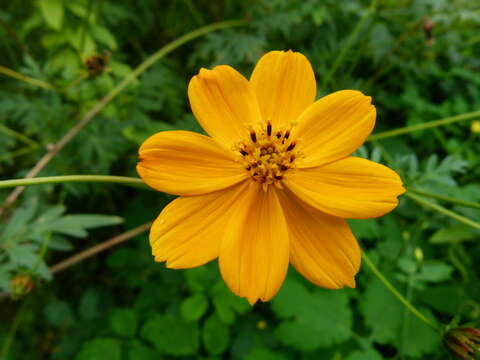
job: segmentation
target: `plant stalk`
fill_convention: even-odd
[[[441,333],[441,328],[421,313],[396,289],[380,271],[373,262],[369,258],[365,251],[362,251],[362,257],[364,262],[369,268],[373,273],[391,293],[395,297],[414,315],[428,326],[437,332]]]

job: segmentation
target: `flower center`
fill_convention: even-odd
[[[289,140],[290,134],[290,129],[284,130],[273,131],[271,123],[267,123],[266,127],[259,131],[251,130],[249,136],[249,140],[240,142],[235,148],[241,155],[241,160],[250,176],[253,180],[262,184],[264,190],[266,190],[268,185],[272,184],[279,188],[282,188],[281,182],[285,172],[294,167],[294,163],[297,155],[294,150],[296,145],[295,141]]]

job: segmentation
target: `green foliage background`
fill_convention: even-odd
[[[468,0],[380,0],[372,2],[345,0],[126,0],[14,0],[0,3],[0,66],[50,84],[50,90],[0,74],[0,179],[21,178],[59,138],[68,131],[106,94],[148,56],[172,40],[203,25],[229,19],[248,19],[247,25],[214,32],[182,46],[152,66],[108,104],[41,172],[41,176],[76,174],[104,174],[136,176],[137,149],[146,137],[161,130],[180,129],[201,131],[190,112],[186,92],[188,81],[200,68],[229,63],[248,77],[260,55],[271,49],[292,49],[304,53],[312,62],[319,86],[319,97],[337,89],[358,89],[373,97],[378,113],[376,132],[480,110],[480,3]],[[193,359],[306,360],[449,359],[438,335],[410,314],[363,265],[357,278],[358,288],[330,292],[311,285],[291,269],[281,292],[270,302],[251,306],[228,291],[219,275],[216,263],[192,270],[173,271],[153,262],[145,233],[54,275],[48,267],[69,256],[153,219],[173,197],[155,192],[109,184],[84,184],[30,186],[0,220],[0,329],[1,359],[10,343],[7,359],[143,360],[180,358]],[[454,320],[480,327],[480,230],[421,206],[404,196],[397,210],[381,219],[351,221],[352,229],[381,271],[420,311],[435,322],[447,324]],[[471,131],[471,123],[467,121],[367,143],[356,153],[397,169],[408,187],[472,202],[480,203],[480,133]],[[17,301],[9,299],[13,278],[26,274],[35,280],[34,290]],[[89,77],[84,60],[96,53],[110,58],[104,73]],[[447,208],[480,223],[480,210],[439,201]],[[10,191],[0,190],[0,203]],[[352,41],[343,59],[338,55]],[[351,37],[361,20],[356,36]]]

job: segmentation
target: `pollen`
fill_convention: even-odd
[[[266,192],[268,185],[273,185],[281,189],[282,187],[281,182],[285,173],[294,167],[295,160],[298,156],[295,151],[296,142],[289,139],[290,135],[290,129],[282,130],[272,129],[272,124],[269,121],[265,126],[259,129],[251,129],[245,141],[239,142],[234,149],[240,154],[240,160],[244,165],[252,180],[261,184]]]

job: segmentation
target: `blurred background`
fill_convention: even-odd
[[[318,97],[340,89],[358,89],[373,97],[378,113],[375,132],[410,126],[480,110],[480,4],[479,0],[222,0],[217,1],[197,0],[0,0],[0,180],[22,178],[69,131],[142,62],[163,46],[196,29],[222,20],[246,20],[242,25],[210,32],[181,45],[130,80],[52,159],[38,176],[80,174],[136,176],[137,147],[152,133],[174,129],[201,131],[190,111],[186,91],[189,79],[201,68],[228,63],[248,77],[260,56],[270,50],[295,50],[307,55],[317,75]],[[251,306],[228,291],[219,275],[216,261],[197,269],[173,271],[153,262],[147,238],[148,224],[173,197],[157,192],[112,184],[73,183],[28,187],[0,216],[0,360],[53,359],[99,360],[207,359],[310,360],[450,359],[438,335],[410,314],[364,266],[357,277],[358,288],[335,291],[321,290],[300,277],[292,268],[280,293],[270,302]],[[384,218],[351,222],[354,232],[384,275],[430,320],[447,324],[454,320],[480,326],[479,229],[427,209],[403,196],[399,208]],[[476,203],[480,202],[480,121],[470,120],[367,143],[356,154],[387,164],[399,171],[408,187]],[[479,224],[480,210],[448,202],[441,205]],[[0,203],[5,203],[11,189],[0,189]],[[83,250],[83,258],[63,262]],[[107,244],[103,253],[91,246]],[[114,237],[134,229],[119,239]]]

